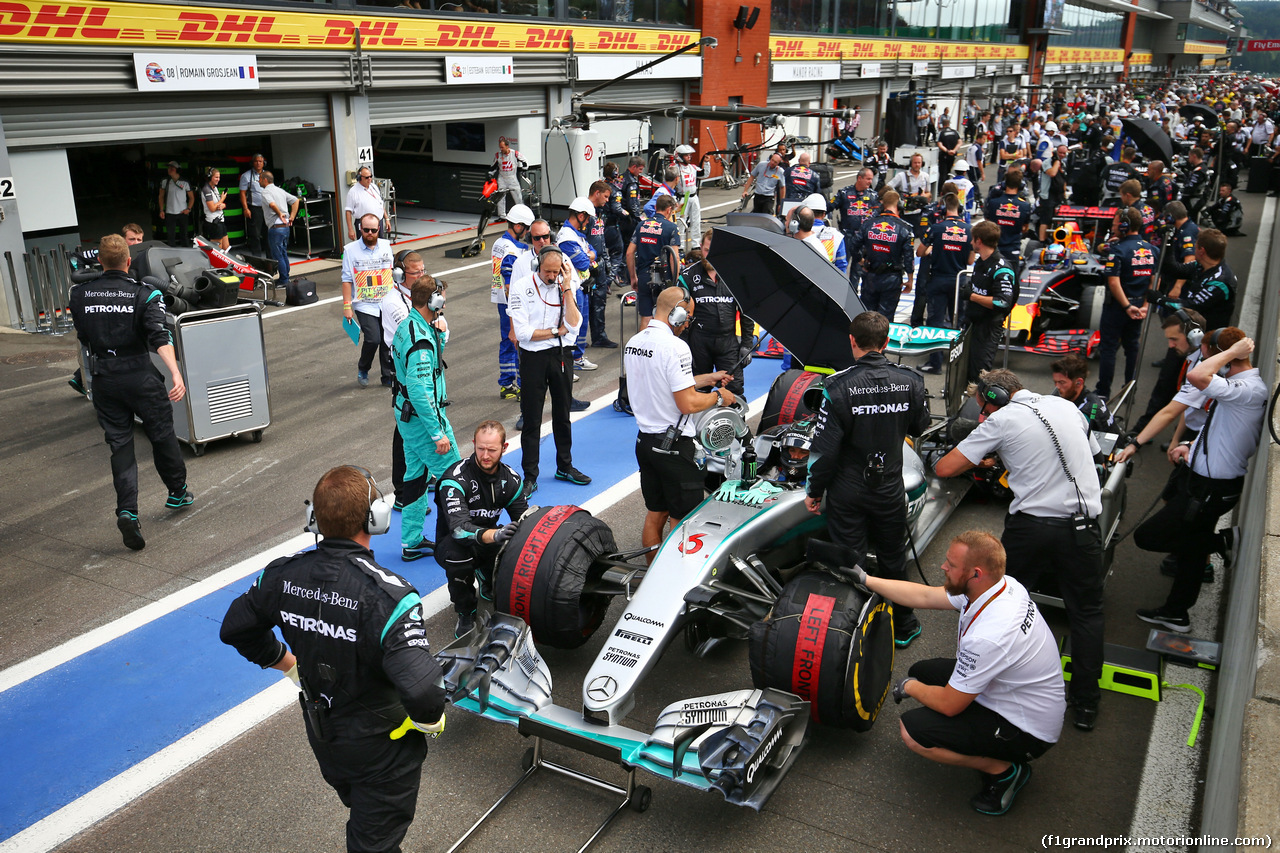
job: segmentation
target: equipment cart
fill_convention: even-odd
[[[265,347],[260,305],[243,303],[224,308],[190,311],[167,319],[187,392],[183,400],[174,403],[174,429],[179,440],[190,445],[196,456],[202,456],[207,442],[246,434],[255,443],[261,441],[262,432],[270,423],[268,376],[265,363]],[[172,379],[158,355],[152,354],[153,360],[172,388]]]

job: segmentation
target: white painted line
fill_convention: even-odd
[[[1278,198],[1266,197],[1259,227],[1259,232],[1252,258],[1239,320],[1239,326],[1249,337],[1255,337],[1259,328],[1260,315],[1265,287],[1265,278],[1274,228]]]
[[[313,543],[314,537],[308,533],[303,533],[165,597],[144,606],[114,621],[99,627],[0,672],[0,692],[7,690],[181,608],[207,595],[261,570],[271,561],[295,553]]]
[[[320,300],[308,305],[288,307],[263,314],[263,320],[284,315],[341,301],[341,295]],[[429,273],[435,278],[481,267],[491,265],[491,259],[472,264],[443,271]]]

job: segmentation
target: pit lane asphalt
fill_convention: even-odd
[[[300,502],[323,470],[346,461],[365,465],[384,483],[389,477],[389,417],[385,391],[354,386],[353,349],[337,328],[336,307],[328,304],[265,321],[273,421],[259,445],[231,440],[212,444],[203,458],[187,457],[196,507],[168,520],[145,440],[138,442],[145,551],[126,552],[111,521],[112,497],[106,449],[89,406],[63,384],[74,366],[72,339],[0,334],[0,446],[8,463],[0,539],[5,557],[0,577],[0,666],[7,667],[244,559],[298,532]],[[1098,729],[1086,735],[1067,727],[1059,744],[1035,764],[1035,776],[1009,815],[993,820],[970,811],[966,801],[976,788],[976,775],[920,760],[901,745],[891,702],[872,731],[861,735],[816,727],[804,754],[760,816],[642,773],[637,780],[654,788],[654,806],[646,815],[624,813],[597,846],[602,850],[960,849],[1038,850],[1042,835],[1124,834],[1129,827],[1155,705],[1143,699],[1107,692]],[[327,850],[340,848],[345,812],[318,774],[292,706],[69,842],[62,850]],[[419,815],[406,841],[406,850],[443,850],[516,778],[526,742],[512,730],[458,712],[426,761]],[[490,416],[512,425],[518,406],[497,399],[487,267],[450,275],[450,416],[460,436]],[[609,796],[544,774],[534,778],[473,842],[473,849],[574,850],[609,810]],[[731,645],[698,662],[677,642],[642,691],[630,724],[648,729],[660,707],[678,699],[748,685],[745,645]],[[1106,595],[1108,642],[1141,648],[1147,631],[1131,611],[1154,603],[1167,587],[1154,557],[1121,544]],[[557,703],[576,705],[582,677],[601,644],[599,636],[575,652],[544,651],[555,678]],[[968,526],[1000,529],[1003,507],[969,498],[921,560],[935,583],[945,539]],[[914,660],[953,653],[954,615],[923,613],[924,635],[895,662],[899,674]],[[1153,499],[1167,472],[1159,454],[1148,451],[1131,480],[1126,530]],[[602,369],[581,375],[575,396],[592,400],[616,388],[617,351],[587,350]],[[602,513],[624,548],[638,542],[639,496],[634,494]],[[1048,389],[1048,358],[1013,353],[1009,361],[1031,388]],[[619,780],[623,774],[601,762],[550,745],[549,758]],[[1144,404],[1163,340],[1153,328],[1144,354],[1137,409]],[[1243,286],[1254,239],[1231,239],[1228,258]],[[428,271],[469,264],[436,248],[426,251]],[[1245,231],[1256,235],[1261,197],[1244,195]],[[446,611],[428,623],[432,642],[444,644],[453,618]],[[322,298],[337,294],[337,273],[316,274]],[[1057,634],[1066,628],[1060,613],[1046,610]],[[617,306],[610,306],[609,328],[617,338]],[[711,191],[705,204],[728,200],[730,194]],[[591,474],[591,459],[577,458],[576,465]],[[1207,748],[1211,724],[1195,749]]]

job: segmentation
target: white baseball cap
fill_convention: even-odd
[[[594,216],[596,212],[594,205],[585,197],[578,197],[573,200],[569,206],[570,211],[589,214]]]
[[[696,152],[692,146],[685,144],[681,144],[675,148],[675,153],[680,155],[687,154],[692,154]]]
[[[969,164],[964,160],[957,160],[954,166],[954,171],[961,172],[967,172],[969,169]]]

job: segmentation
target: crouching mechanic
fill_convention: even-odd
[[[1051,632],[1024,586],[1005,574],[1005,551],[997,539],[985,531],[968,530],[951,541],[943,564],[944,586],[934,587],[907,581],[867,576],[859,567],[853,571],[867,588],[897,604],[914,608],[960,611],[956,657],[917,661],[891,692],[896,703],[911,697],[923,706],[905,711],[900,718],[900,734],[908,749],[935,762],[977,770],[982,775],[982,788],[969,801],[978,813],[1004,815],[1032,774],[1029,762],[1043,755],[1060,738],[1066,707],[1058,650]]]
[[[315,549],[275,561],[266,567],[249,590],[231,603],[221,627],[221,639],[252,663],[282,671],[316,701],[303,703],[306,734],[323,776],[350,811],[346,829],[348,851],[398,851],[415,813],[426,744],[422,732],[438,735],[445,727],[445,695],[440,685],[443,674],[429,647],[419,595],[408,581],[378,566],[369,547],[371,534],[385,532],[391,510],[364,469],[344,466],[329,470],[317,483],[312,498],[315,531],[322,536]],[[272,628],[279,628],[285,642],[278,639]]]
[[[631,402],[639,430],[635,450],[640,472],[641,490],[647,512],[642,533],[642,546],[653,547],[661,543],[668,519],[680,521],[703,500],[704,473],[696,462],[691,415],[717,406],[734,404],[733,392],[715,386],[712,394],[697,393],[697,387],[724,385],[733,378],[722,370],[694,377],[690,347],[677,336],[687,328],[694,305],[681,287],[663,289],[656,301],[655,314],[646,327],[628,341],[623,352]],[[652,561],[652,550],[645,558]]]
[[[475,429],[473,454],[449,467],[442,476],[436,496],[439,511],[437,524],[435,558],[446,574],[450,598],[457,615],[455,638],[470,632],[474,626],[477,601],[475,577],[482,597],[491,601],[496,556],[501,545],[515,534],[518,521],[528,508],[521,479],[515,470],[500,460],[507,447],[505,427],[500,423],[489,419]],[[505,525],[500,524],[500,516],[505,509],[510,521]]]

